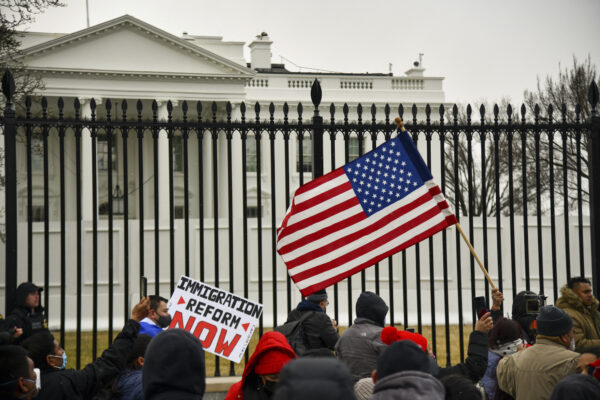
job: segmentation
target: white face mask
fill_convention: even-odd
[[[35,382],[38,392],[41,391],[41,373],[39,368],[34,368],[34,372],[36,373],[36,382]]]

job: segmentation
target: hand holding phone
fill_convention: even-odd
[[[481,319],[482,316],[488,312],[486,304],[486,300],[484,296],[474,297],[474,306],[477,316],[478,319]]]

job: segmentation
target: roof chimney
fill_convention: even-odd
[[[273,43],[266,32],[263,32],[259,35],[257,35],[255,40],[248,45],[250,49],[251,57],[251,69],[271,69],[271,44]]]

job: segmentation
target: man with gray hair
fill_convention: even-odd
[[[333,356],[333,352],[335,345],[339,338],[337,327],[337,322],[326,315],[326,308],[329,303],[327,292],[323,289],[310,295],[299,303],[295,310],[290,313],[286,322],[288,323],[302,319],[301,323],[303,328],[305,337],[307,350],[302,356]]]
[[[597,357],[589,353],[581,354],[574,351],[575,347],[573,328],[573,321],[569,315],[559,308],[552,306],[543,306],[537,318],[537,339],[535,345],[509,356],[502,357],[497,368],[498,387],[516,399],[546,399],[550,397],[556,383],[566,376],[579,372],[589,363],[594,361]]]

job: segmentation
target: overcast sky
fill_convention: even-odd
[[[341,72],[388,72],[390,62],[395,75],[402,75],[422,53],[426,76],[445,76],[444,87],[447,101],[474,102],[483,98],[494,101],[508,95],[514,103],[521,102],[524,89],[535,89],[537,76],[556,75],[560,64],[564,66],[571,65],[574,54],[581,61],[589,55],[596,66],[600,68],[600,0],[507,0],[499,1],[477,0],[304,0],[300,1],[286,0],[88,0],[90,25],[128,14],[178,36],[185,31],[192,35],[222,35],[225,40],[249,42],[258,33],[266,31],[273,42],[273,62],[281,62],[281,56],[301,66]],[[68,6],[46,11],[27,30],[70,33],[86,27],[86,0],[63,0]]]

